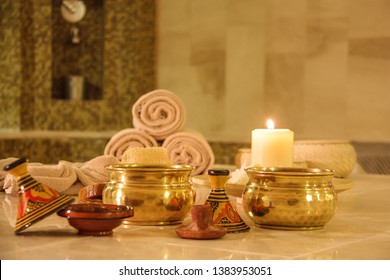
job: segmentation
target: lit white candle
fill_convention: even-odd
[[[251,166],[268,167],[291,167],[293,163],[293,150],[294,134],[291,130],[287,129],[274,129],[274,125],[272,120],[267,120],[267,129],[256,129],[252,131],[251,154]]]

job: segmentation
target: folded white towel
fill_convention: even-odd
[[[184,126],[186,118],[186,112],[183,104],[180,98],[172,92],[162,89],[158,89],[142,95],[135,103],[132,109],[133,123],[135,128],[145,131],[157,140],[163,140],[171,134],[181,131]]]
[[[109,156],[99,156],[91,160],[84,163],[75,163],[71,165],[76,173],[77,177],[77,181],[78,181],[84,186],[86,186],[98,183],[103,183],[108,181],[109,177],[108,171],[106,170],[106,166],[109,165],[119,164],[121,162],[114,156],[107,155]]]
[[[192,131],[183,131],[171,135],[166,138],[161,147],[165,147],[168,151],[169,158],[172,163],[177,164],[186,164],[194,166],[194,170],[191,175],[205,174],[207,170],[213,166],[215,158],[212,149],[207,141],[200,133]]]
[[[80,189],[85,186],[97,183],[107,182],[109,179],[109,175],[106,170],[105,166],[113,164],[118,164],[119,160],[113,156],[99,156],[84,163],[61,161],[56,165],[52,165],[39,163],[28,163],[27,167],[30,174],[37,181],[48,186],[58,192],[70,195],[77,195]],[[8,174],[5,176],[3,188],[7,193],[16,194],[19,187],[15,179],[12,175]]]
[[[123,155],[127,149],[132,148],[141,147],[139,148],[150,147],[157,147],[158,145],[157,141],[151,136],[147,133],[143,131],[133,128],[126,128],[116,133],[109,141],[105,147],[104,155],[111,155],[117,157],[120,161]]]

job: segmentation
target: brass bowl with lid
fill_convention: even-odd
[[[296,230],[311,230],[323,228],[333,217],[337,207],[337,195],[331,180],[334,176],[334,171],[327,169],[303,168],[286,167],[274,168],[251,167],[245,169],[248,175],[249,180],[243,193],[243,206],[246,213],[253,221],[257,227],[273,229]]]
[[[103,191],[103,203],[122,205],[128,205],[134,207],[134,216],[124,220],[124,224],[151,225],[165,225],[178,224],[182,222],[189,212],[195,198],[195,193],[190,180],[190,175],[194,168],[189,165],[147,165],[125,164],[108,165],[106,168],[109,174],[109,181]]]

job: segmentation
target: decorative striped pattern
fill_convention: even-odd
[[[215,205],[217,205],[222,202],[223,203],[229,202],[230,200],[228,196],[226,195],[226,191],[223,189],[213,189],[209,195],[208,200],[209,201],[215,203]]]
[[[17,234],[34,223],[59,210],[66,205],[72,202],[74,199],[71,197],[63,195],[60,195],[58,198],[48,203],[47,203],[42,206],[42,203],[39,203],[38,207],[31,212],[18,219],[15,226],[14,232]]]
[[[230,200],[226,194],[225,189],[212,189],[212,190],[206,202],[206,203],[212,207],[213,211],[213,220],[215,225],[223,227],[227,229],[229,233],[237,233],[249,231],[250,227],[243,221],[239,214],[234,208],[230,201]]]
[[[18,196],[19,196],[17,220],[14,230],[15,234],[17,234],[31,225],[36,222],[57,211],[74,200],[72,197],[65,195],[61,195],[54,190],[34,179],[27,171],[27,161],[24,157],[18,160],[5,167],[5,170],[16,178],[19,188]]]
[[[40,184],[39,182],[35,180],[34,180],[28,173],[23,176],[19,177],[17,181],[20,186],[23,186],[23,192],[24,192]]]
[[[358,161],[359,165],[363,168],[364,171],[370,174],[390,174],[390,155],[386,156],[387,155],[380,156],[382,155],[362,155],[358,157]]]
[[[390,143],[367,143],[355,142],[352,143],[355,148],[357,152],[357,161],[364,171],[370,174],[390,174]]]

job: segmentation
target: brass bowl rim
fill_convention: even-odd
[[[252,173],[258,175],[271,175],[276,176],[274,175],[283,176],[300,176],[304,177],[311,176],[333,176],[335,175],[335,171],[331,169],[310,168],[290,167],[248,167],[244,169],[248,173]]]
[[[135,171],[150,172],[154,172],[158,171],[162,172],[173,171],[190,171],[194,170],[195,167],[190,165],[180,164],[171,164],[159,165],[155,165],[147,164],[149,165],[137,164],[132,164],[121,163],[121,164],[106,165],[106,169],[116,171]]]

